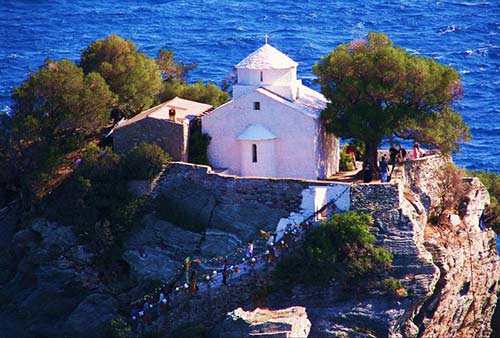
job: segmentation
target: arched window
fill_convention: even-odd
[[[263,82],[263,71],[260,71],[260,81]]]
[[[255,163],[257,162],[257,146],[258,145],[254,144],[252,146],[252,162]]]

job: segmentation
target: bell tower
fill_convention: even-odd
[[[236,65],[238,82],[233,88],[233,99],[241,96],[257,88],[262,87],[267,89],[287,99],[292,101],[298,98],[301,81],[297,79],[297,69],[298,63],[267,43],[267,36],[266,34],[265,44],[261,47],[249,55]]]

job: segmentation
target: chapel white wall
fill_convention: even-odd
[[[220,107],[202,118],[202,124],[203,132],[209,134],[212,138],[208,151],[209,161],[214,168],[231,168],[234,175],[241,175],[240,156],[240,149],[237,137],[251,124],[261,124],[276,136],[275,145],[275,167],[276,177],[317,179],[318,173],[316,166],[316,154],[314,146],[314,139],[316,124],[314,119],[281,103],[275,101],[260,93],[252,92],[228,103]],[[255,101],[260,102],[261,110],[253,110],[253,105]]]
[[[238,84],[247,85],[284,85],[294,83],[297,79],[296,75],[297,71],[296,67],[286,69],[249,69],[241,68],[237,70]],[[262,82],[261,79],[261,71],[262,73]]]
[[[250,92],[259,87],[264,87],[275,93],[288,99],[293,100],[297,98],[298,88],[302,85],[302,81],[297,79],[297,71],[296,67],[286,69],[265,69],[261,70],[255,69],[248,69],[242,68],[237,70],[238,82],[233,88],[233,98],[237,98]],[[262,82],[261,79],[261,71],[262,73]]]
[[[240,146],[240,156],[241,170],[240,175],[243,176],[277,177],[276,170],[276,166],[275,139],[271,139],[267,140],[250,140],[238,141]],[[253,163],[253,147],[255,144],[257,151],[257,161]]]

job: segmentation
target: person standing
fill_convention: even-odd
[[[352,163],[354,169],[357,169],[356,160],[356,154],[355,150],[352,145],[349,144],[345,149],[345,152],[349,155],[350,155]]]
[[[197,280],[197,271],[195,270],[193,270],[191,274],[190,289],[190,290],[193,294],[197,294],[199,287],[198,289]]]
[[[227,258],[224,262],[222,272],[222,283],[227,286],[228,286],[227,282],[227,278],[229,273],[228,269],[228,265]]]
[[[253,241],[249,241],[247,245],[246,254],[247,258],[249,258],[253,256],[253,250],[254,248]]]
[[[381,176],[381,182],[387,182],[388,168],[388,163],[386,157],[386,155],[384,154],[381,159],[379,163],[380,172]]]
[[[150,301],[149,297],[144,304],[143,306],[144,320],[144,321],[146,325],[150,325],[152,321],[152,315],[151,311],[152,305],[150,302]]]
[[[131,327],[134,333],[135,331],[136,333],[138,326],[138,321],[139,313],[138,309],[134,306],[132,309],[131,314]]]
[[[368,183],[372,181],[372,171],[371,167],[369,163],[367,163],[364,169],[363,174],[363,181],[364,183]]]
[[[423,155],[418,142],[414,142],[413,149],[413,154],[412,158],[414,159],[418,159],[422,157],[422,155]]]
[[[398,159],[400,162],[404,162],[406,159],[407,152],[406,151],[402,145],[400,143],[398,153]]]
[[[398,150],[395,146],[394,144],[391,144],[389,151],[389,164],[392,164],[392,171],[394,171],[395,166],[397,162]]]

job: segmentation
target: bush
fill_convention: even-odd
[[[186,99],[211,105],[214,107],[218,107],[228,101],[231,97],[226,93],[213,84],[203,84],[201,80],[198,81],[192,84],[187,84],[177,79],[172,79],[165,82],[160,94],[160,101],[163,102],[170,100],[177,96]]]
[[[391,295],[400,297],[404,297],[407,295],[407,291],[405,287],[403,285],[400,280],[393,278],[389,278],[384,280],[384,286],[387,293]]]
[[[363,141],[357,140],[352,140],[349,144],[355,151],[356,158],[360,160],[365,158],[365,144]]]
[[[484,184],[490,195],[490,203],[485,209],[483,218],[486,226],[491,227],[498,234],[500,234],[500,175],[494,172],[476,171],[472,171],[467,174],[469,174],[478,177],[483,184]]]
[[[132,330],[129,324],[122,318],[114,318],[116,319],[112,319],[107,328],[106,332],[106,336],[112,337],[115,338],[121,338],[132,337],[133,335]]]
[[[339,170],[342,171],[350,171],[354,170],[353,161],[353,159],[351,155],[346,153],[344,150],[341,150],[340,153]]]
[[[274,272],[274,276],[277,281],[284,281],[291,282],[295,281],[313,284],[325,284],[334,278],[343,278],[345,283],[354,286],[359,285],[366,277],[373,276],[389,268],[393,257],[386,249],[374,246],[375,238],[370,232],[372,221],[370,215],[351,212],[346,213],[334,214],[326,223],[322,223],[316,230],[307,234],[302,246],[280,260]]]
[[[446,210],[453,210],[453,212],[457,212],[459,207],[460,202],[465,193],[465,187],[463,181],[463,171],[459,169],[452,163],[448,163],[438,172],[436,174],[435,178],[439,193],[437,201],[431,206],[429,219],[434,225],[443,222]]]
[[[49,218],[62,223],[73,224],[78,232],[91,246],[101,259],[118,248],[125,235],[135,224],[141,215],[144,198],[136,199],[128,192],[126,179],[123,174],[122,165],[123,159],[109,148],[101,149],[92,144],[87,146],[80,164],[74,171],[71,177],[47,199],[45,205]]]
[[[151,179],[160,172],[164,164],[165,164],[171,160],[170,156],[159,146],[155,144],[141,143],[132,148],[129,153],[127,153],[124,163],[124,168],[126,177],[132,179]]]
[[[201,124],[201,120],[195,120],[190,129],[189,148],[189,162],[197,164],[202,164],[209,165],[208,156],[208,148],[211,138],[208,134],[202,134]]]

